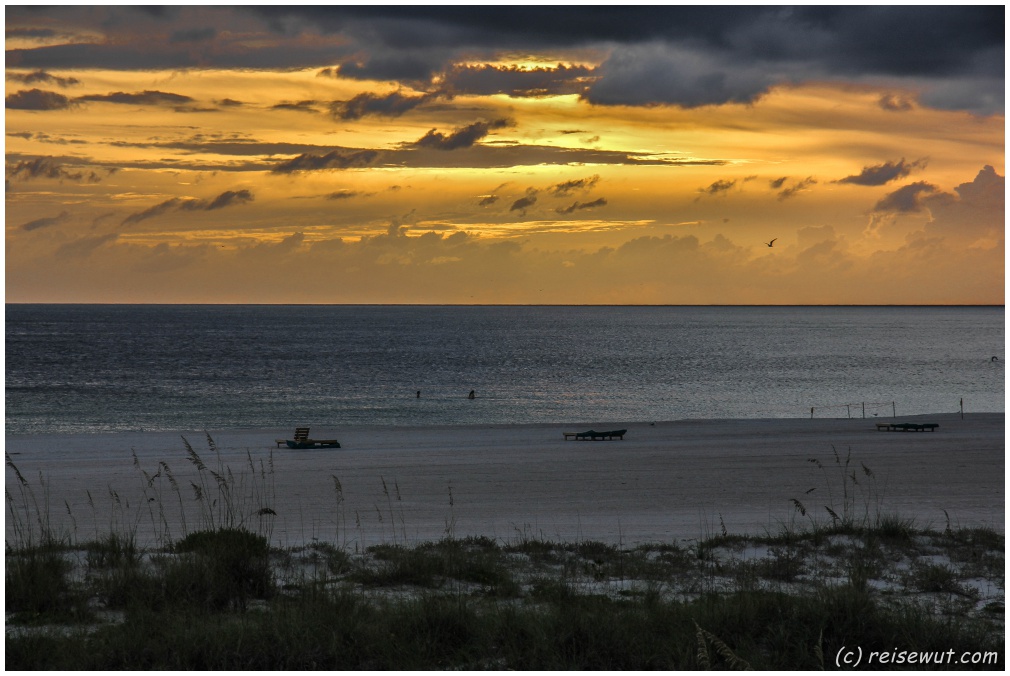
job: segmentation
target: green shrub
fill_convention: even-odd
[[[267,598],[273,590],[273,578],[269,563],[269,545],[265,537],[241,529],[225,528],[217,530],[193,532],[176,544],[174,550],[179,556],[166,567],[166,582],[170,596],[213,609],[238,607],[244,609],[249,598]]]
[[[74,592],[68,577],[72,565],[65,557],[63,549],[57,546],[41,546],[8,553],[5,568],[5,609],[25,619],[41,616],[45,619],[65,618],[81,614],[82,599]]]

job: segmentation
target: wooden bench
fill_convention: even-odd
[[[615,438],[623,440],[623,436],[627,433],[627,429],[618,430],[603,432],[598,432],[591,430],[579,433],[571,432],[567,432],[563,433],[565,440],[611,440]]]

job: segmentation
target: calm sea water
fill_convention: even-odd
[[[810,417],[842,417],[868,415],[902,415],[957,411],[963,398],[965,411],[1004,412],[1004,308],[983,307],[591,307],[165,306],[6,305],[6,433],[17,434],[225,429],[362,424],[422,425],[675,420],[689,418]]]

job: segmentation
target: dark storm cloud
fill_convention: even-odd
[[[142,211],[129,215],[121,222],[121,226],[132,225],[151,218],[175,211],[211,211],[231,206],[247,203],[254,200],[254,195],[249,191],[244,189],[237,191],[227,191],[219,195],[212,200],[205,200],[193,198],[173,198]]]
[[[68,87],[81,83],[77,78],[56,76],[42,70],[37,70],[27,73],[8,72],[5,79],[25,84],[32,84],[41,83],[53,85],[61,87]]]
[[[366,92],[358,95],[347,101],[340,101],[332,103],[330,107],[331,114],[336,118],[347,120],[355,120],[371,114],[392,117],[397,117],[432,99],[430,95],[409,96],[396,92],[383,96]]]
[[[810,186],[815,184],[818,182],[812,177],[807,177],[807,178],[799,181],[794,185],[779,192],[778,197],[780,201],[788,199],[796,195]]]
[[[936,193],[939,189],[934,185],[920,181],[898,189],[877,202],[872,211],[876,213],[914,213],[922,210],[922,197]]]
[[[607,200],[604,198],[599,198],[599,199],[589,202],[584,203],[576,202],[566,208],[557,208],[555,211],[560,214],[570,214],[576,211],[604,206],[608,204]]]
[[[289,173],[328,169],[344,169],[365,167],[372,163],[379,155],[378,151],[370,150],[363,150],[347,152],[340,150],[335,150],[323,155],[316,155],[308,153],[300,155],[290,160],[284,161],[272,169],[272,173]]]
[[[443,91],[454,94],[484,95],[505,94],[515,97],[530,97],[581,93],[587,84],[593,73],[592,69],[585,66],[567,66],[560,64],[553,68],[541,67],[523,69],[516,66],[505,67],[486,64],[477,66],[465,65],[454,65],[446,72],[440,87]]]
[[[195,67],[286,68],[327,67],[344,78],[371,79],[409,84],[426,83],[429,93],[437,91],[436,75],[466,91],[523,95],[571,90],[577,81],[585,84],[584,99],[597,104],[671,104],[685,106],[754,101],[776,84],[809,81],[907,81],[931,105],[990,113],[1003,110],[1005,9],[1001,6],[869,6],[746,6],[550,7],[378,6],[177,7],[154,13],[123,7],[6,8],[8,33],[38,31],[37,14],[104,38],[7,51],[7,65],[28,68],[71,68],[162,69]],[[610,55],[599,67],[582,73],[553,70],[520,72],[478,66],[456,71],[453,66],[476,55],[546,51],[556,49],[585,49]],[[178,38],[207,36],[214,29],[213,50],[194,50],[192,42],[178,42]]]
[[[78,101],[101,102],[119,104],[142,105],[178,105],[190,103],[195,100],[190,97],[177,94],[152,90],[132,93],[118,92],[102,95],[86,95],[74,99]]]
[[[866,186],[879,186],[906,176],[914,169],[926,167],[926,159],[921,159],[907,164],[903,158],[897,162],[887,162],[880,165],[864,167],[859,175],[851,175],[835,182],[840,183],[845,183]]]
[[[15,28],[15,29],[5,29],[5,37],[9,39],[47,39],[57,36],[57,32],[51,29],[33,28]]]
[[[48,217],[40,218],[23,224],[19,227],[25,231],[31,231],[54,226],[66,221],[70,215],[68,211],[63,211],[55,217]]]
[[[592,189],[600,180],[600,175],[594,175],[584,179],[579,179],[571,180],[551,186],[548,191],[557,197],[567,196],[575,191],[587,191]]]
[[[489,134],[491,130],[512,126],[514,122],[508,119],[502,118],[490,122],[484,121],[479,121],[458,129],[447,135],[432,129],[423,137],[412,144],[414,147],[448,151],[470,147]]]
[[[384,56],[373,56],[366,61],[348,60],[339,65],[336,72],[343,78],[359,80],[387,80],[408,83],[423,83],[428,81],[439,72],[446,55],[439,55],[407,53],[402,55]]]
[[[71,107],[75,104],[64,95],[54,92],[35,89],[21,90],[5,98],[5,107],[9,109],[42,111],[49,110],[63,110]]]
[[[174,31],[169,40],[170,43],[188,43],[203,42],[211,40],[216,37],[217,33],[216,29],[212,27],[207,27],[203,28],[185,29]]]

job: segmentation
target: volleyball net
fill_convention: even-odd
[[[896,404],[893,400],[886,402],[862,402],[814,406],[810,407],[810,417],[851,418],[896,417]]]

